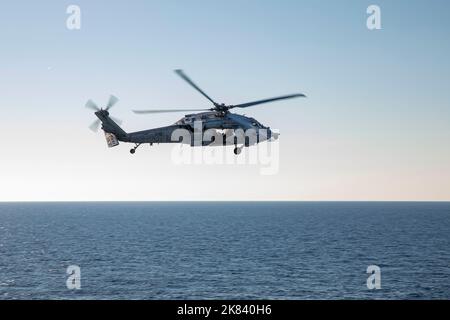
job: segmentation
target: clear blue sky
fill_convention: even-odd
[[[0,155],[0,200],[260,200],[450,200],[450,20],[449,1],[185,1],[15,1],[2,4],[0,12],[0,92],[1,142]],[[182,116],[177,114],[139,117],[130,112],[131,108],[209,107],[207,101],[180,80],[171,70],[181,67],[216,100],[230,104],[300,91],[308,95],[307,100],[295,100],[256,107],[245,111],[263,123],[280,130],[280,173],[272,176],[261,176],[257,168],[250,166],[178,166],[170,162],[171,146],[143,147],[134,157],[129,156],[127,144],[108,151],[101,133],[94,135],[86,128],[95,118],[83,105],[90,97],[102,104],[112,92],[122,100],[112,113],[124,120],[123,129],[130,131],[170,124]],[[82,12],[82,28],[78,31],[66,30],[66,7],[71,4],[80,5]],[[370,31],[366,28],[366,8],[371,4],[380,5],[382,15],[382,30]]]

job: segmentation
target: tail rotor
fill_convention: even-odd
[[[114,117],[109,116],[109,110],[116,105],[119,100],[118,98],[113,95],[110,95],[109,99],[105,107],[103,108],[98,107],[98,105],[92,100],[91,99],[86,102],[85,107],[89,109],[94,110],[96,115],[98,115],[98,113],[103,113],[108,116],[115,122],[120,125],[122,122],[121,120]],[[88,128],[94,132],[96,132],[100,129],[101,120],[97,118]]]

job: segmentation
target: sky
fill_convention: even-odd
[[[0,201],[233,200],[298,200],[302,201],[337,200],[450,200],[450,26],[449,1],[396,0],[302,1],[298,0],[200,1],[18,1],[3,3],[0,12],[0,138]],[[172,72],[180,67],[216,101],[233,104],[301,91],[309,97],[253,107],[242,112],[279,131],[278,150],[278,171],[269,175],[261,173],[262,164],[180,164],[173,160],[174,145],[141,146],[135,155],[130,155],[128,143],[108,150],[102,132],[95,134],[87,128],[96,118],[84,105],[89,98],[102,105],[112,93],[121,100],[110,113],[123,120],[123,129],[128,132],[172,124],[184,114],[135,115],[131,109],[198,107],[210,107],[207,101]],[[366,25],[368,5],[377,4],[381,10],[381,30],[369,30]],[[81,8],[81,30],[68,30],[66,8],[73,4]]]

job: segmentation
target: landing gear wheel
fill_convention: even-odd
[[[235,155],[239,155],[241,153],[242,149],[242,148],[235,147],[234,152]]]
[[[135,147],[130,150],[131,155],[132,154],[135,154],[136,150],[141,144],[142,143],[136,143]]]

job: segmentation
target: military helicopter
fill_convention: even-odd
[[[178,75],[213,104],[213,107],[208,109],[170,109],[148,110],[132,110],[137,114],[149,114],[183,112],[199,112],[197,113],[187,114],[173,125],[136,132],[127,133],[120,127],[121,121],[110,116],[109,111],[118,101],[116,97],[111,95],[108,102],[104,108],[99,108],[91,99],[86,103],[86,107],[95,111],[95,115],[99,118],[88,127],[94,131],[98,131],[101,123],[106,138],[108,147],[116,147],[120,142],[133,143],[136,145],[129,151],[133,155],[141,144],[170,143],[188,143],[192,146],[209,146],[218,145],[214,138],[209,141],[203,141],[199,144],[194,143],[193,138],[189,141],[181,141],[173,138],[173,134],[175,130],[182,129],[188,130],[190,133],[194,133],[196,123],[201,123],[201,130],[211,130],[221,131],[221,145],[235,145],[234,152],[237,155],[241,153],[242,148],[264,141],[278,139],[278,134],[263,125],[253,118],[229,112],[231,109],[240,108],[245,108],[271,102],[301,97],[307,97],[303,94],[299,93],[281,96],[255,101],[234,105],[230,105],[220,104],[216,102],[201,89],[181,70],[174,71]],[[256,134],[256,138],[251,142],[248,140],[241,141],[242,146],[238,146],[239,140],[234,136],[238,129],[243,129],[239,131],[253,130]],[[232,139],[228,139],[231,135]]]

